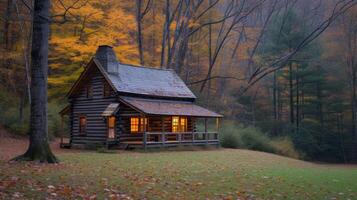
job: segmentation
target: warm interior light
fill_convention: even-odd
[[[113,138],[111,139],[115,138],[115,118],[114,116],[110,116],[109,118],[108,116],[108,138]]]
[[[130,122],[131,128],[131,132],[138,132],[139,130],[139,118],[137,117],[131,117]]]

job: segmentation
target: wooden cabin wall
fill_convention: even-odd
[[[120,129],[118,133],[119,139],[120,142],[133,141],[142,141],[143,137],[143,133],[131,133],[130,128],[130,117],[135,116],[141,116],[140,113],[130,108],[123,105],[121,105],[121,109],[119,111],[119,118],[117,126]],[[170,116],[148,116],[148,128],[147,132],[162,132],[162,119],[164,122],[164,132],[172,132],[172,117]],[[188,117],[188,132],[192,132],[192,130],[195,130],[195,119],[191,117]]]
[[[101,115],[106,108],[111,103],[117,102],[117,98],[113,90],[110,97],[104,97],[104,84],[106,80],[97,68],[93,68],[93,71],[82,86],[76,96],[70,100],[72,108],[71,114],[70,118],[72,122],[71,125],[71,140],[72,144],[87,144],[100,143],[104,144],[106,140],[107,136],[107,123]],[[87,121],[86,134],[82,136],[79,132],[79,117],[82,115],[86,116]],[[92,84],[93,95],[92,98],[87,98],[86,91],[88,84]]]
[[[140,133],[132,134],[130,131],[130,117],[133,116],[140,116],[141,114],[132,108],[121,103],[120,106],[117,118],[117,135],[118,139],[120,142],[127,141],[133,141],[142,140],[142,135],[144,134]]]

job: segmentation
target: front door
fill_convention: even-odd
[[[108,123],[108,132],[107,134],[109,139],[115,139],[116,134],[114,133],[116,132],[115,129],[116,120],[115,116],[110,116],[107,121]]]

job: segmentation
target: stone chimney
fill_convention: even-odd
[[[118,72],[118,61],[114,51],[112,47],[107,45],[103,45],[99,46],[96,52],[95,57],[101,64],[102,66],[108,73],[113,74],[117,74]]]

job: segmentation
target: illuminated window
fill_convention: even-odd
[[[140,118],[140,131],[145,131],[147,123],[147,118]]]
[[[80,116],[79,119],[79,133],[82,134],[86,134],[86,127],[87,121],[85,116]]]
[[[130,121],[131,127],[131,132],[135,133],[138,132],[144,132],[147,128],[147,120],[148,122],[147,118],[143,117],[131,117]]]
[[[109,97],[111,94],[111,89],[110,85],[106,82],[104,82],[103,95],[105,97]]]
[[[132,117],[131,120],[130,124],[131,126],[131,132],[138,132],[139,130],[139,118],[137,117]]]
[[[111,139],[115,138],[115,122],[116,120],[114,116],[110,116],[109,118],[108,116],[108,138],[112,138]]]
[[[172,132],[179,132],[179,117],[172,117]]]
[[[180,132],[187,132],[187,117],[180,117],[180,128],[179,126]]]
[[[172,132],[187,132],[187,117],[181,117],[176,116],[172,117]]]

